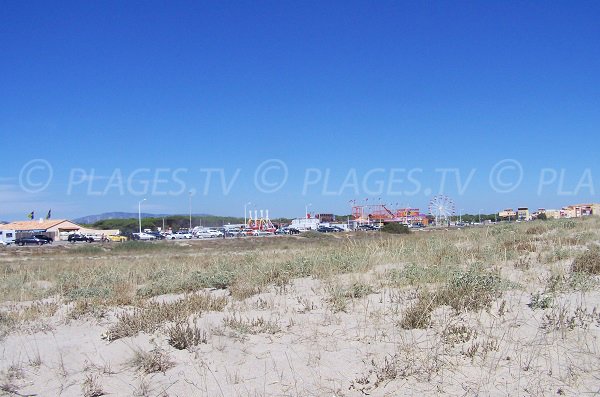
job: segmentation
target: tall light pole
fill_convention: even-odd
[[[144,199],[138,202],[138,213],[139,229],[139,233],[142,233],[141,218],[141,203],[147,200],[146,199],[145,197]]]
[[[459,223],[462,223],[462,211],[465,209],[460,209],[459,212]]]
[[[247,206],[253,204],[250,202],[248,202],[244,204],[244,226],[248,225],[247,224]]]
[[[305,219],[308,219],[308,207],[312,206],[312,203],[308,203],[310,204],[306,204],[305,207]]]
[[[191,232],[192,228],[192,191],[190,191],[189,194],[189,230],[187,231]]]

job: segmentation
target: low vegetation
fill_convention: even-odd
[[[572,272],[580,272],[587,273],[593,275],[600,275],[600,247],[596,245],[590,248],[583,253],[577,256],[574,260],[572,266]]]
[[[168,340],[168,344],[179,350],[189,349],[200,344],[207,344],[207,335],[206,331],[202,330],[195,325],[191,325],[188,323],[183,323],[179,322],[167,329]]]
[[[134,336],[141,332],[152,333],[169,323],[185,321],[189,317],[193,315],[200,316],[203,312],[214,311],[219,311],[223,309],[227,303],[227,297],[216,297],[206,294],[190,294],[181,299],[171,303],[157,303],[151,302],[135,308],[131,311],[127,311],[117,316],[118,320],[107,332],[104,336],[107,340],[112,341],[126,337]]]
[[[127,364],[142,374],[150,374],[158,372],[164,373],[175,365],[168,353],[157,347],[148,352],[138,348],[135,349],[133,355],[129,360]]]

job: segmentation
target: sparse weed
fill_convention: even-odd
[[[476,268],[472,268],[464,272],[455,273],[448,285],[436,293],[436,302],[440,305],[448,305],[457,311],[466,310],[477,310],[488,307],[492,301],[496,299],[501,295],[502,281],[498,275],[487,271],[481,271]]]
[[[148,304],[140,308],[136,308],[131,312],[119,315],[117,323],[108,330],[105,336],[107,340],[112,341],[120,338],[133,336],[140,332],[152,333],[164,325],[169,322],[177,322],[186,321],[188,317],[194,314],[200,315],[202,312],[211,311],[221,311],[227,303],[227,297],[215,297],[209,294],[190,294],[179,300],[171,303]]]
[[[600,247],[596,246],[593,246],[575,258],[572,264],[571,268],[572,272],[581,272],[593,275],[597,275],[600,274]]]
[[[223,319],[223,324],[228,327],[242,334],[258,334],[262,333],[273,334],[280,332],[280,327],[275,321],[266,320],[262,317],[258,317],[253,319],[244,319],[240,316],[238,317],[234,316],[230,316]]]
[[[85,379],[82,385],[82,392],[84,397],[98,397],[106,395],[100,383],[98,376],[93,374],[87,374]]]
[[[436,296],[430,292],[420,293],[418,300],[403,313],[403,316],[399,324],[402,329],[421,329],[429,327],[431,320],[431,313],[437,306]]]
[[[91,316],[97,318],[102,318],[105,314],[105,310],[103,306],[100,302],[94,302],[90,300],[81,300],[75,302],[73,308],[68,312],[67,317],[70,319],[80,319],[87,316]]]
[[[450,278],[452,274],[458,271],[458,267],[454,265],[424,266],[422,265],[410,264],[399,270],[395,269],[387,270],[386,275],[387,279],[391,281],[392,284],[398,286],[428,284],[444,282]]]
[[[175,364],[166,352],[159,348],[155,348],[149,352],[146,352],[140,349],[135,349],[133,357],[127,362],[131,367],[143,374],[149,374],[159,372],[165,373],[168,369],[172,368]]]
[[[442,333],[442,338],[443,342],[452,346],[459,344],[465,343],[473,339],[477,336],[477,331],[463,324],[458,325],[451,325],[444,329]]]
[[[493,300],[497,299],[501,295],[502,281],[498,275],[486,271],[482,271],[474,267],[466,271],[455,273],[447,284],[441,288],[435,291],[427,291],[420,294],[417,302],[406,310],[399,324],[402,329],[426,328],[429,326],[432,311],[439,306],[446,305],[451,306],[455,311],[472,310],[478,310],[489,307]]]
[[[580,306],[576,308],[572,314],[570,312],[567,307],[561,306],[545,314],[542,320],[541,328],[547,331],[560,331],[573,330],[578,327],[586,330],[590,324],[595,324],[596,326],[600,326],[600,313],[595,306],[591,312]]]
[[[169,344],[179,350],[188,349],[199,344],[207,344],[207,336],[206,331],[201,330],[195,325],[191,325],[188,323],[183,324],[181,323],[176,323],[167,330],[168,340]]]
[[[551,307],[552,305],[552,297],[537,292],[531,296],[531,301],[528,305],[532,310],[541,309],[547,309]]]

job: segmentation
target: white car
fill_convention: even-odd
[[[255,236],[269,236],[275,234],[272,232],[259,230],[255,230],[253,234]]]
[[[141,233],[133,233],[134,239],[138,240],[142,240],[146,241],[150,240],[154,240],[157,238],[154,236],[143,232]]]
[[[177,232],[166,236],[167,239],[175,240],[176,239],[192,239],[192,234],[185,232]]]
[[[200,231],[195,235],[199,238],[216,238],[223,237],[223,232],[216,230],[205,229],[205,230]]]

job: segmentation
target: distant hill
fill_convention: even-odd
[[[92,224],[103,220],[112,219],[125,219],[138,218],[138,213],[136,212],[133,213],[129,212],[110,212],[94,215],[90,215],[78,218],[72,221],[79,224]],[[164,217],[173,216],[173,214],[157,214],[141,213],[141,218],[157,218]],[[210,216],[205,214],[193,214],[193,216]]]

